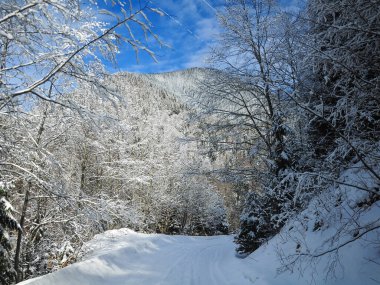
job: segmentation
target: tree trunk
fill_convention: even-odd
[[[15,258],[14,265],[16,273],[16,283],[22,281],[23,277],[22,271],[19,270],[20,256],[21,249],[22,235],[23,233],[21,229],[19,229],[18,232],[17,244],[16,245]],[[28,182],[28,187],[25,194],[23,206],[19,224],[21,228],[23,228],[27,209],[29,200],[29,195],[31,187],[31,182]]]

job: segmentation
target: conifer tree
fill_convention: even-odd
[[[12,261],[10,254],[11,250],[11,245],[9,239],[9,235],[8,231],[13,230],[21,230],[20,226],[16,220],[12,215],[13,208],[9,202],[5,199],[6,193],[6,188],[9,184],[8,183],[0,182],[0,282],[5,285],[10,284],[14,281],[15,277],[15,272],[13,268]]]

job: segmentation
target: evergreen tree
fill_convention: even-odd
[[[7,183],[0,182],[0,281],[2,285],[11,284],[15,279],[15,272],[13,268],[12,259],[10,255],[11,247],[8,230],[22,230],[14,217],[13,217],[11,213],[13,209],[10,203],[5,199],[6,193]]]

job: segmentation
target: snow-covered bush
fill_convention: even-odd
[[[210,183],[207,183],[198,178],[198,179],[192,178],[187,187],[183,189],[183,194],[186,198],[183,202],[183,216],[184,218],[182,227],[184,233],[192,235],[205,235],[228,234],[228,224],[226,218],[226,211],[223,200]]]
[[[203,178],[183,175],[178,183],[178,188],[172,189],[169,193],[158,198],[159,202],[156,206],[154,213],[156,221],[156,232],[172,234],[207,235],[226,234],[228,231],[228,226],[225,207],[222,198],[210,182]]]
[[[351,243],[359,243],[359,250],[366,248],[378,248],[380,241],[379,231],[380,227],[379,211],[380,203],[380,191],[379,184],[363,165],[359,162],[344,170],[336,180],[322,192],[312,198],[306,209],[292,218],[292,222],[286,225],[279,236],[282,243],[287,243],[287,250],[277,249],[282,264],[281,271],[288,270],[292,272],[296,270],[301,273],[307,270],[312,274],[322,274],[316,270],[323,265],[325,277],[333,279],[344,276],[344,266],[351,262],[345,259],[343,252],[349,252]],[[373,259],[368,258],[364,263],[373,262],[378,265],[379,254],[377,250],[372,253]],[[379,169],[378,164],[375,169]],[[314,278],[311,274],[310,279]]]
[[[298,172],[295,170],[291,171],[287,170],[282,172],[278,175],[279,181],[273,178],[272,183],[268,183],[271,187],[261,191],[254,191],[248,194],[241,218],[241,227],[234,241],[239,245],[237,251],[239,255],[244,256],[254,251],[261,245],[266,242],[281,230],[288,220],[295,216],[301,210],[307,207],[310,200],[316,195],[322,192],[331,183],[325,180],[329,175],[316,174],[307,172]]]

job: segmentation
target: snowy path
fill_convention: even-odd
[[[288,272],[278,275],[276,271],[280,265],[276,254],[278,246],[289,251],[294,250],[294,246],[288,247],[278,236],[245,259],[235,257],[233,240],[232,236],[196,237],[183,236],[151,235],[138,233],[127,229],[109,231],[97,236],[87,244],[87,253],[84,261],[77,263],[51,274],[38,278],[25,281],[19,284],[40,285],[252,285],[303,285],[308,284],[312,281],[319,285],[340,285],[379,284],[372,280],[380,280],[379,268],[377,264],[368,262],[364,258],[372,255],[379,256],[371,249],[367,253],[359,243],[342,252],[341,257],[347,267],[343,275],[331,280],[326,280],[324,274],[313,274],[313,266],[307,265],[301,274]],[[324,272],[325,265],[322,261],[319,272]]]
[[[230,236],[208,237],[167,236],[163,235],[143,235],[126,229],[121,231],[111,231],[104,235],[99,236],[89,244],[91,250],[86,260],[49,275],[31,281],[27,281],[21,284],[43,284],[65,285],[69,284],[92,285],[102,284],[129,285],[180,285],[240,285],[251,284],[254,279],[252,268],[245,266],[246,262],[234,256],[234,245]]]

